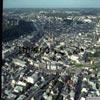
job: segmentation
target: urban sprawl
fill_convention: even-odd
[[[2,91],[1,96],[2,100],[89,100],[94,100],[93,97],[96,97],[100,99],[100,42],[100,13],[94,14],[89,13],[88,9],[82,10],[64,10],[48,9],[30,10],[18,9],[12,10],[4,10],[3,15],[3,32],[2,53],[2,62],[3,62],[1,78],[2,78]]]

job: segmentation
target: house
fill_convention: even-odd
[[[26,62],[18,59],[13,59],[13,63],[18,66],[25,67],[26,66]]]

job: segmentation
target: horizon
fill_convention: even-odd
[[[3,3],[3,8],[100,8],[100,0],[94,0],[96,1],[88,0],[76,0],[78,1],[74,0],[69,0],[71,1],[67,0],[53,0],[55,1],[51,0],[40,0],[42,1],[38,0],[27,0],[29,1],[25,0],[4,0]]]
[[[24,7],[20,8],[2,8],[5,9],[100,9],[100,8],[92,7],[67,7],[69,8],[65,7],[51,7],[53,8],[49,7],[33,7],[35,8],[31,7],[29,7],[25,8],[27,7]]]

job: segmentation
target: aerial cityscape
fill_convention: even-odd
[[[2,69],[1,78],[2,84],[1,100],[100,100],[100,8],[3,8],[3,22],[2,45]]]

